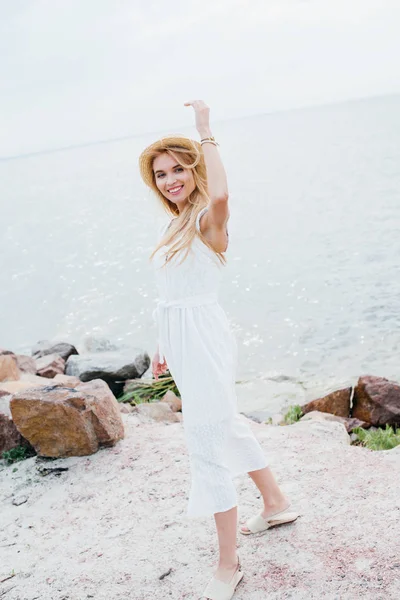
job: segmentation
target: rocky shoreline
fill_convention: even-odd
[[[18,446],[26,447],[41,456],[59,457],[88,455],[105,445],[113,445],[125,436],[119,412],[135,412],[155,421],[175,422],[181,420],[181,402],[176,385],[161,387],[154,399],[155,389],[151,382],[148,386],[149,391],[136,398],[133,392],[138,385],[144,387],[141,378],[150,367],[150,357],[145,351],[112,344],[108,339],[88,337],[85,342],[84,352],[80,354],[74,345],[63,342],[40,341],[32,349],[31,356],[15,354],[10,350],[0,349],[0,456]],[[301,406],[293,406],[287,415],[279,414],[265,420],[262,412],[242,414],[256,421],[282,425],[299,420],[335,420],[343,425],[354,443],[357,439],[357,430],[391,426],[395,432],[400,423],[400,385],[381,377],[361,376],[355,386],[335,391]]]
[[[138,404],[117,402],[112,389],[127,392],[131,383],[140,381],[151,362],[146,352],[114,349],[108,342],[90,344],[80,359],[75,347],[42,342],[31,357],[16,355],[7,350],[0,351],[0,441],[5,444],[5,423],[14,427],[13,445],[31,447],[34,455],[8,466],[0,459],[0,597],[15,600],[82,600],[86,598],[122,600],[187,600],[199,597],[216,564],[217,547],[212,519],[188,519],[185,512],[190,482],[190,468],[185,446],[180,399],[170,390],[157,402]],[[239,600],[288,599],[292,600],[359,598],[370,600],[394,600],[400,597],[400,542],[392,526],[400,520],[400,502],[396,485],[390,484],[400,478],[400,446],[377,453],[351,443],[352,429],[361,424],[368,429],[382,427],[382,415],[395,426],[398,421],[398,384],[380,378],[363,378],[354,386],[313,401],[294,411],[297,422],[283,427],[266,422],[258,423],[248,420],[282,488],[301,515],[295,524],[273,529],[259,538],[238,536],[238,547],[246,576],[235,597]],[[246,473],[236,478],[240,522],[260,509],[260,496]]]

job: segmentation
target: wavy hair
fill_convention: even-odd
[[[196,227],[196,220],[200,211],[209,204],[210,200],[208,193],[207,174],[203,151],[200,143],[185,137],[175,136],[167,136],[153,143],[142,152],[139,159],[139,167],[142,178],[146,185],[150,187],[161,201],[168,215],[175,218],[149,257],[151,261],[156,252],[164,246],[169,246],[166,260],[163,266],[179,253],[185,251],[180,264],[187,258],[193,239],[197,236],[214,252],[222,264],[226,263],[226,258],[222,253],[215,250],[204,236]],[[195,185],[195,189],[188,197],[188,201],[183,211],[179,213],[178,207],[161,193],[156,184],[153,167],[154,159],[164,153],[170,155],[181,167],[192,170]]]

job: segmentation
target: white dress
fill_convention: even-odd
[[[182,420],[191,468],[191,485],[187,510],[188,517],[201,517],[228,510],[237,505],[237,494],[232,478],[238,475],[266,467],[267,461],[261,448],[248,424],[237,412],[237,399],[235,389],[235,376],[237,368],[237,344],[226,315],[218,301],[218,292],[223,266],[213,251],[196,236],[193,241],[190,253],[180,266],[175,261],[176,256],[163,269],[166,247],[160,248],[154,257],[156,282],[160,299],[153,314],[158,327],[160,362],[165,357],[170,372],[179,390],[182,400]],[[208,207],[199,212],[196,224],[198,231],[201,217]],[[163,235],[172,220],[162,231]]]

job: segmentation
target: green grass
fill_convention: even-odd
[[[166,374],[160,376],[158,380],[154,379],[150,380],[138,380],[131,383],[126,393],[117,398],[119,402],[128,403],[135,405],[148,402],[156,402],[162,399],[162,398],[168,390],[171,390],[175,395],[180,396],[178,389],[171,375],[167,372]]]
[[[389,450],[399,445],[400,445],[400,432],[395,432],[391,426],[387,425],[385,429],[370,430],[366,430],[359,427],[355,428],[353,431],[357,436],[362,445],[371,450]]]
[[[300,405],[291,405],[288,410],[284,416],[284,420],[285,424],[289,425],[294,423],[300,420],[300,419],[303,415]]]
[[[13,463],[21,461],[36,455],[35,451],[28,447],[20,445],[16,447],[2,453],[2,457],[8,465],[14,464]]]

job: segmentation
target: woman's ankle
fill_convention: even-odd
[[[283,510],[290,505],[290,501],[283,495],[278,498],[268,498],[267,502],[264,499],[264,508],[263,512],[270,513],[278,512]]]
[[[218,569],[231,570],[238,566],[238,557],[236,553],[236,556],[224,558],[219,558]]]

